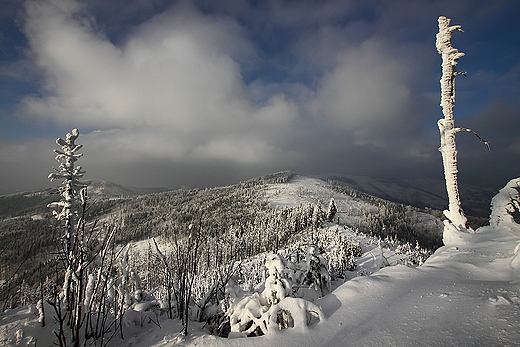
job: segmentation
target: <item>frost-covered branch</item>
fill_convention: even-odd
[[[489,142],[485,140],[481,137],[474,131],[472,129],[466,128],[455,128],[456,132],[464,131],[473,133],[479,140],[485,144],[489,152],[490,149]]]

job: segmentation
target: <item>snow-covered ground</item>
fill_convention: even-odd
[[[182,327],[178,320],[159,320],[159,326],[145,318],[148,312],[135,312],[125,327],[125,339],[114,338],[108,346],[164,346],[296,346],[300,347],[313,346],[513,346],[520,345],[520,269],[512,267],[515,250],[520,243],[520,234],[511,232],[510,226],[482,227],[474,234],[466,235],[465,240],[458,245],[441,247],[420,267],[410,267],[399,265],[386,267],[367,276],[358,276],[342,284],[330,294],[314,302],[321,308],[326,318],[314,325],[304,329],[296,328],[252,338],[221,338],[205,333],[201,324],[191,322],[189,335],[185,337],[180,334]],[[0,346],[28,345],[33,346],[52,346],[54,325],[49,307],[46,327],[41,329],[35,307],[24,307],[0,313]],[[325,191],[317,188],[322,182],[298,178],[294,186],[282,184],[268,192],[272,204],[286,205],[302,203],[297,199],[318,195],[324,204],[333,196],[320,196]],[[364,256],[357,261],[361,268],[375,268],[381,260],[377,245],[364,244]],[[345,202],[335,198],[340,211],[347,206],[339,206]],[[385,254],[392,264],[391,253]]]
[[[181,325],[172,321],[162,321],[161,328],[151,323],[126,327],[126,340],[113,339],[111,346],[331,346],[514,346],[520,344],[520,270],[510,267],[515,248],[520,242],[520,237],[514,235],[505,228],[496,229],[484,227],[471,237],[467,244],[456,247],[442,247],[421,266],[414,268],[399,265],[385,268],[369,276],[356,277],[340,286],[332,293],[316,301],[328,318],[305,331],[290,329],[278,334],[252,338],[229,339],[203,334],[199,326],[193,322],[191,332],[186,339],[180,335]],[[23,307],[0,314],[0,346],[25,345],[52,346],[52,320],[45,329],[40,327],[33,307]]]
[[[401,265],[385,268],[369,276],[358,277],[345,283],[332,293],[316,301],[328,318],[304,332],[288,330],[273,336],[237,339],[228,339],[207,335],[194,335],[183,339],[179,337],[170,340],[170,331],[159,336],[156,328],[135,340],[135,346],[312,346],[514,346],[520,344],[520,270],[510,267],[514,249],[520,242],[520,237],[513,235],[506,228],[496,229],[486,227],[480,229],[466,245],[455,247],[442,247],[420,267],[412,268]],[[148,338],[152,335],[156,335],[153,341]]]

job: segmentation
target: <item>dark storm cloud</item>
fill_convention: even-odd
[[[519,96],[518,47],[504,49],[506,58],[486,50],[494,41],[483,34],[501,25],[509,27],[510,22],[492,23],[488,21],[519,11],[515,1],[473,2],[359,1],[263,1],[258,3],[239,1],[180,1],[173,4],[163,1],[84,1],[49,0],[27,2],[21,16],[26,39],[25,58],[15,62],[12,71],[39,71],[38,93],[21,93],[16,112],[2,118],[11,129],[22,126],[13,117],[59,127],[60,132],[52,136],[64,136],[61,129],[79,127],[82,133],[79,142],[85,145],[83,164],[91,178],[100,178],[135,186],[199,186],[225,184],[278,170],[291,169],[304,173],[332,172],[399,176],[436,175],[442,177],[436,122],[442,116],[439,106],[440,59],[434,47],[438,16],[442,14],[480,34],[456,34],[453,45],[463,51],[466,44],[473,57],[460,59],[460,68],[470,70],[467,79],[458,82],[456,117],[460,107],[461,126],[478,126],[489,121],[486,115],[499,110],[505,126],[518,119],[518,104],[510,102]],[[31,170],[21,161],[13,161],[11,153],[15,150],[27,165],[36,160],[36,167],[53,166],[52,153],[34,155],[30,148],[45,141],[54,142],[44,133],[32,143],[11,137],[0,144],[0,164],[11,169],[2,172],[4,182],[10,182],[22,171],[27,178],[45,176],[48,171]],[[497,151],[492,154],[495,161],[510,160],[518,153],[519,143],[513,132],[500,138],[501,128],[496,122]],[[480,159],[490,155],[480,150],[462,157],[474,173]],[[510,176],[515,168],[505,166],[497,177]],[[494,68],[493,59],[500,61],[500,68]],[[487,169],[481,175],[496,175]]]

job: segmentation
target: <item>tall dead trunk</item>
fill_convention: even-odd
[[[449,26],[451,20],[441,15],[438,19],[439,31],[436,38],[436,47],[439,53],[442,57],[442,77],[440,81],[441,87],[441,104],[444,118],[439,120],[438,124],[440,132],[440,140],[441,144],[439,150],[442,154],[446,185],[447,192],[449,200],[449,209],[444,211],[445,215],[456,228],[460,230],[466,230],[466,224],[467,220],[462,209],[460,200],[457,176],[458,172],[457,163],[457,152],[455,140],[455,136],[458,131],[467,129],[456,128],[454,124],[454,119],[453,110],[455,98],[455,78],[458,73],[455,67],[459,59],[465,55],[461,52],[451,46],[451,36],[454,31],[461,30],[461,26]]]

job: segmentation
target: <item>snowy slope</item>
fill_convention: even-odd
[[[476,234],[468,235],[466,244],[455,247],[442,247],[421,266],[414,268],[398,265],[384,268],[368,276],[359,276],[343,284],[330,294],[316,301],[327,318],[319,323],[304,330],[290,329],[262,337],[230,339],[216,337],[203,332],[199,324],[191,323],[189,336],[180,336],[181,326],[178,321],[166,320],[160,322],[160,327],[144,319],[145,313],[136,312],[135,323],[125,327],[125,340],[115,338],[108,346],[223,346],[395,346],[520,346],[520,269],[513,269],[511,265],[515,249],[520,243],[520,236],[514,234],[506,227],[485,227],[479,229]],[[40,328],[34,308],[24,307],[0,314],[0,346],[26,345],[35,346],[51,346],[53,323],[49,313],[47,327]],[[324,181],[298,177],[289,184],[272,185],[266,192],[273,206],[292,206],[320,200],[324,206],[331,197],[335,197],[340,212],[351,207],[351,212],[366,208],[340,197],[336,198],[335,193],[325,188]],[[364,248],[365,255],[359,260],[368,264],[371,251]]]
[[[172,321],[163,322],[161,329],[154,325],[134,329],[135,336],[125,341],[114,340],[111,346],[267,346],[487,346],[514,346],[520,344],[520,270],[511,269],[513,250],[520,240],[506,229],[494,229],[486,227],[480,229],[466,245],[457,247],[442,247],[422,266],[415,268],[401,266],[387,267],[370,276],[359,277],[347,282],[327,296],[317,301],[328,318],[303,332],[290,329],[276,335],[252,338],[228,339],[203,334],[197,330],[198,326],[192,323],[192,333],[186,338],[179,336],[180,325],[174,325]],[[32,345],[45,346],[49,341],[50,327],[42,329],[37,327],[36,316],[26,307],[0,314],[0,344],[5,345]]]
[[[175,334],[147,339],[158,333],[155,329],[147,333],[148,338],[137,337],[135,346],[307,346],[514,346],[520,344],[520,271],[512,269],[510,264],[515,246],[520,242],[520,237],[515,236],[505,229],[494,229],[487,227],[479,230],[467,245],[457,247],[442,247],[423,265],[417,268],[410,268],[403,266],[387,267],[370,276],[356,278],[347,282],[332,293],[317,301],[329,318],[305,332],[290,330],[272,336],[238,339],[226,339],[213,336],[195,334],[185,339]]]
[[[304,176],[297,175],[288,183],[271,184],[265,190],[267,198],[273,208],[282,207],[294,207],[299,205],[320,204],[325,211],[330,200],[333,197],[338,209],[337,216],[340,220],[340,224],[345,224],[351,227],[357,226],[366,213],[372,213],[377,214],[380,208],[373,204],[367,203],[360,199],[356,199],[336,191],[332,190],[329,184],[323,180]],[[442,230],[442,224],[440,220],[427,213],[418,212],[416,225],[420,225],[429,230]]]

